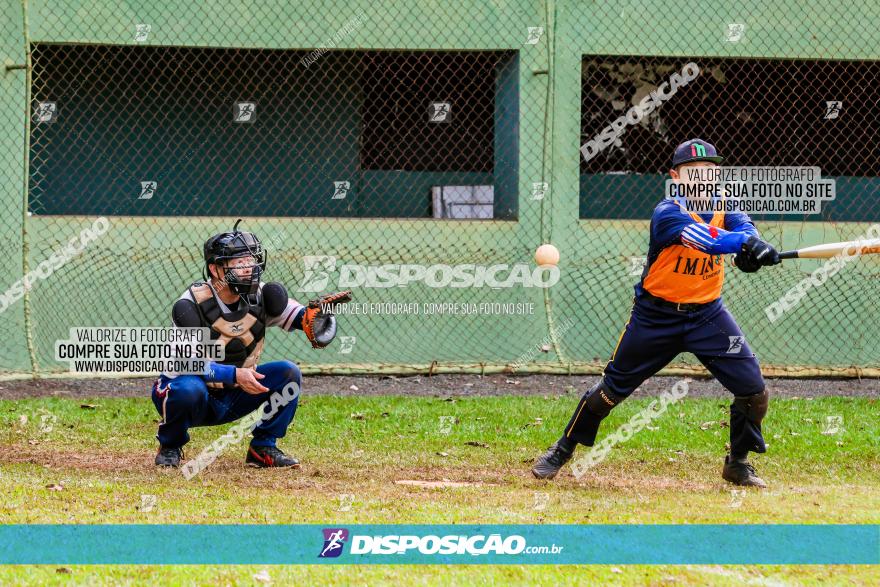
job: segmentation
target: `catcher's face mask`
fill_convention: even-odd
[[[222,274],[222,279],[230,290],[242,296],[256,294],[258,290],[262,274],[266,267],[266,254],[259,240],[253,233],[238,231],[238,221],[235,225],[233,232],[222,233],[214,236],[205,243],[205,256],[206,266],[215,265]]]
[[[222,273],[222,281],[226,283],[232,291],[240,295],[255,294],[259,286],[262,269],[262,265],[252,256],[245,256],[233,258],[225,262],[223,266],[219,268]]]

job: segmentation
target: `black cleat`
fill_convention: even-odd
[[[180,463],[183,457],[183,452],[181,448],[169,448],[160,446],[155,458],[155,465],[162,467],[172,467],[176,468],[180,466]]]
[[[246,459],[246,463],[253,466],[261,468],[278,467],[286,467],[299,468],[300,464],[297,459],[287,455],[276,447],[259,447],[249,446]]]
[[[755,469],[750,463],[741,461],[732,460],[729,455],[726,456],[722,474],[723,479],[736,485],[766,488],[767,483],[757,476]]]
[[[554,443],[545,454],[538,458],[533,466],[532,471],[533,475],[539,479],[552,479],[557,475],[559,471],[573,456],[573,452],[567,452],[558,447],[558,443]]]

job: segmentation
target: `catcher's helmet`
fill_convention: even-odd
[[[225,232],[214,235],[205,242],[204,247],[205,271],[210,276],[208,265],[213,264],[220,266],[226,261],[234,258],[247,257],[253,257],[256,262],[251,267],[250,277],[242,277],[236,273],[235,269],[226,269],[223,278],[232,291],[240,295],[251,295],[257,293],[262,273],[265,271],[267,254],[258,238],[253,233],[238,230],[241,218],[235,224],[232,232]]]

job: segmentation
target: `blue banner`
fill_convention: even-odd
[[[336,525],[0,525],[0,564],[620,564],[880,564],[880,525]]]

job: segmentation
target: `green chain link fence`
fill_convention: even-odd
[[[345,277],[374,277],[354,289],[357,303],[403,304],[340,317],[342,340],[323,351],[312,350],[300,335],[271,330],[264,359],[292,358],[312,372],[597,372],[604,364],[625,322],[646,249],[648,222],[676,143],[698,136],[715,143],[731,165],[814,165],[837,180],[837,200],[819,216],[756,217],[763,236],[783,249],[859,237],[877,220],[879,10],[875,4],[641,1],[605,3],[535,1],[226,3],[1,2],[7,17],[0,26],[4,70],[0,86],[0,199],[5,214],[0,225],[0,288],[6,290],[0,322],[0,371],[10,376],[63,374],[67,365],[54,361],[54,344],[76,326],[155,326],[167,324],[173,300],[201,273],[201,244],[240,218],[269,248],[268,280],[281,281],[301,302],[338,286]],[[819,263],[800,260],[747,276],[730,270],[724,294],[769,374],[871,374],[880,367],[877,333],[880,263],[867,257],[849,265],[779,320],[770,322],[763,309],[816,269]],[[589,161],[579,148],[689,61],[700,68],[699,77]],[[435,287],[450,265],[499,266],[513,287]],[[550,288],[522,287],[523,267],[534,271],[533,252],[542,241],[561,249],[560,280]],[[428,268],[428,278],[391,288],[378,267],[399,276],[410,264]],[[67,244],[91,226],[94,238],[81,254],[72,254]],[[696,365],[683,355],[674,368],[692,370]],[[31,270],[30,287],[14,287]],[[444,314],[443,304],[470,305]]]

